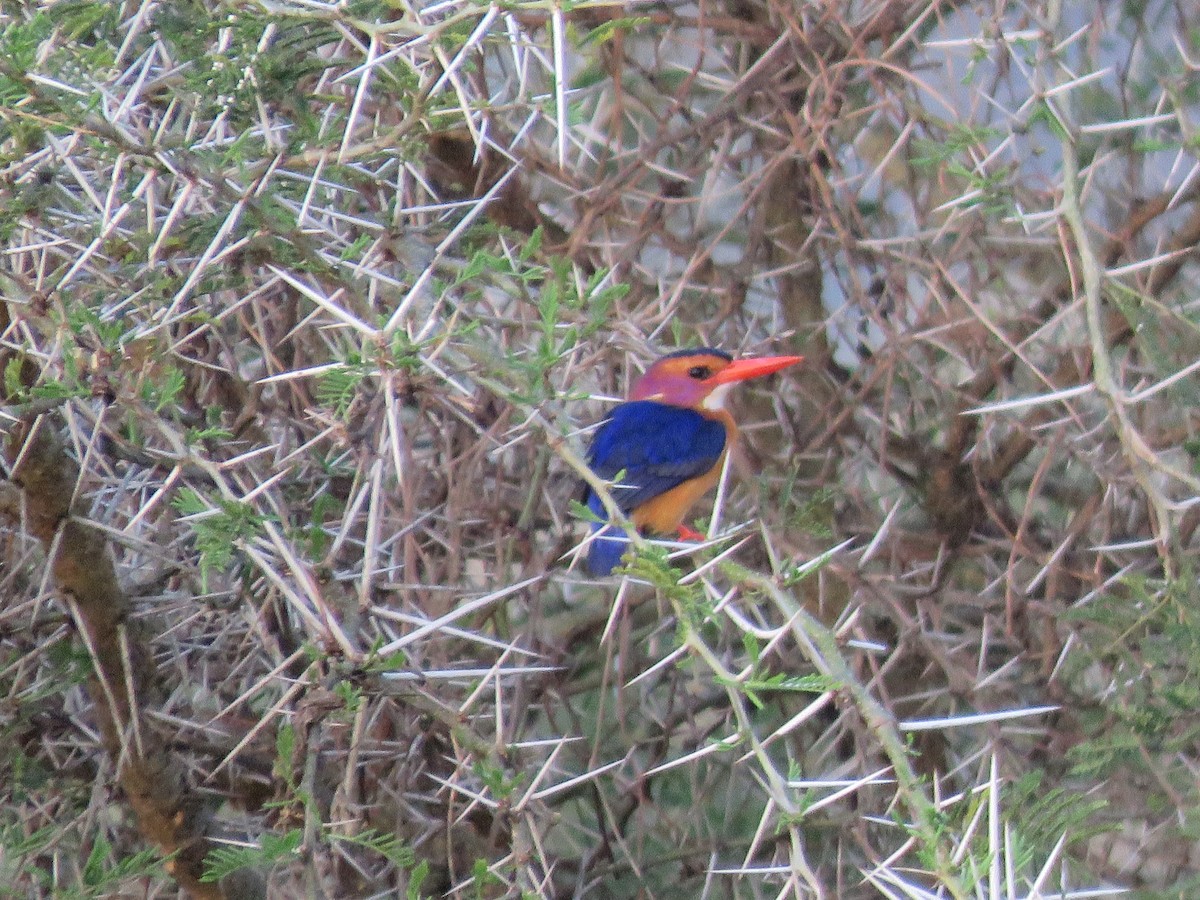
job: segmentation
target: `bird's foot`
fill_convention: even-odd
[[[707,539],[704,534],[693,529],[685,525],[680,524],[677,528],[677,532],[678,536],[681,541],[696,542],[702,542]]]

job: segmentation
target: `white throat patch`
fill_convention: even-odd
[[[703,401],[701,405],[704,409],[712,411],[719,411],[725,409],[725,402],[731,389],[735,386],[733,382],[717,385]]]

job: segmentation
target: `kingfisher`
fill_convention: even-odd
[[[725,405],[729,392],[739,382],[771,374],[802,361],[800,356],[772,356],[738,359],[719,349],[708,347],[677,351],[661,357],[633,384],[628,401],[618,404],[598,428],[590,446],[588,463],[597,476],[611,482],[610,496],[640,533],[663,535],[675,533],[685,540],[702,537],[682,524],[690,508],[717,483],[728,450],[737,439],[738,429]],[[608,514],[599,496],[588,487],[585,503],[600,521],[593,524],[587,567],[593,576],[609,576],[629,547],[629,535],[622,527],[607,522]]]

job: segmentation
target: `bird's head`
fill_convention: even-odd
[[[630,400],[649,400],[676,406],[716,411],[722,409],[729,390],[738,382],[770,374],[802,361],[800,356],[781,356],[759,357],[735,360],[727,353],[712,347],[673,352],[659,359],[635,382],[630,393]]]

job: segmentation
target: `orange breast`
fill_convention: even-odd
[[[726,456],[737,437],[737,430],[729,413],[724,410],[719,410],[705,413],[711,417],[723,422],[726,432],[726,443],[724,451],[710,470],[661,494],[633,510],[630,518],[638,529],[649,533],[668,534],[674,533],[695,503],[717,483]]]

